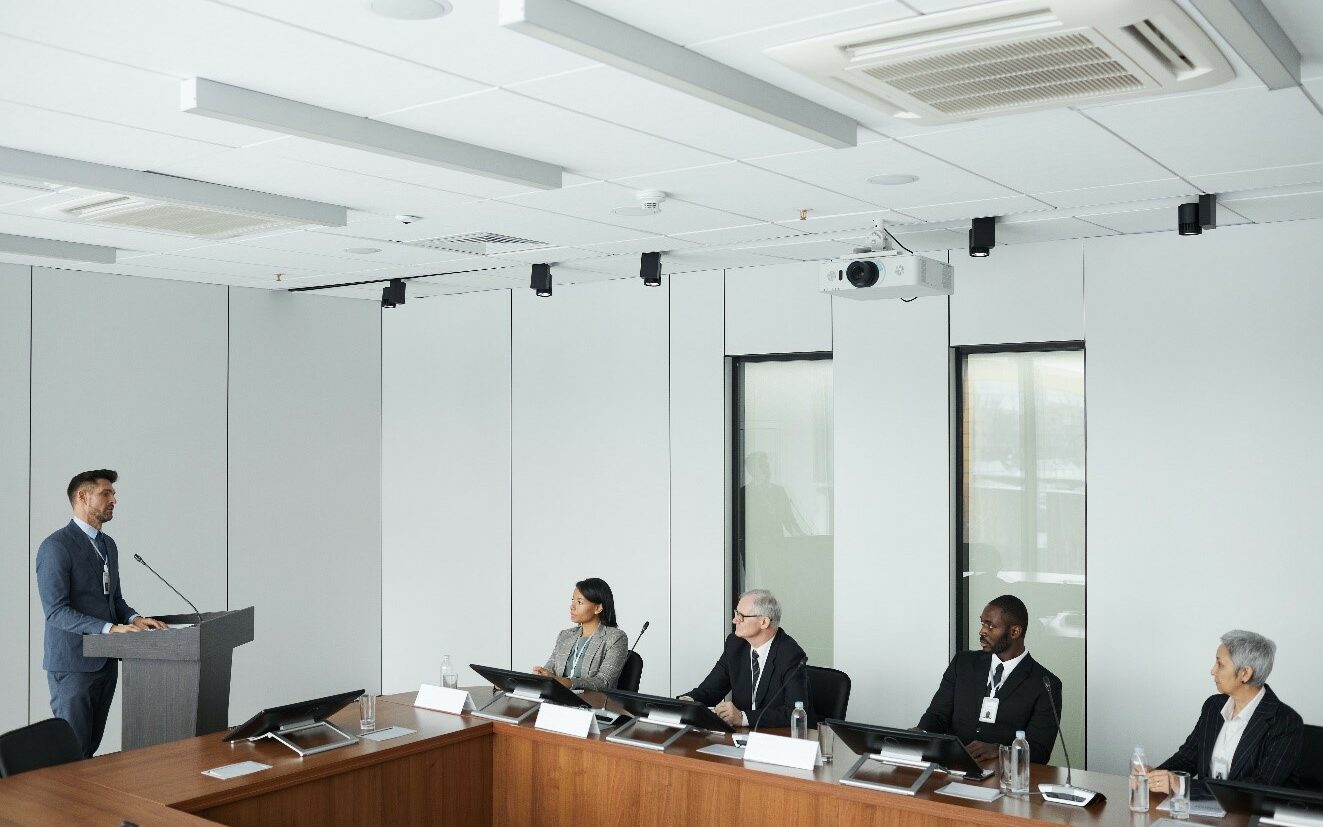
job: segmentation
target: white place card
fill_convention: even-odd
[[[470,694],[463,690],[426,684],[422,684],[418,692],[414,706],[419,708],[423,708],[455,714],[474,711],[476,707]]]
[[[378,742],[414,734],[417,731],[406,727],[396,726],[392,726],[362,734],[358,736],[361,740],[368,740]]]
[[[745,762],[757,762],[771,764],[805,770],[810,770],[823,763],[817,740],[799,739],[754,732],[749,734],[744,756]]]
[[[535,724],[536,728],[582,738],[586,738],[590,734],[598,734],[600,731],[592,709],[572,708],[550,703],[542,703],[539,708]]]
[[[220,779],[230,779],[265,770],[270,769],[271,765],[253,761],[244,761],[205,770],[201,774]]]

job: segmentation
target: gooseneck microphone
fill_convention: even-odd
[[[144,566],[163,583],[173,591],[192,608],[196,616],[197,622],[201,624],[201,614],[195,605],[149,565],[139,554],[135,553],[132,558]]]
[[[762,709],[758,710],[758,718],[751,730],[751,733],[757,731],[763,717],[774,701],[785,691],[794,675],[798,672],[806,667],[808,660],[808,656],[804,655],[792,669],[787,672],[776,692],[771,697],[765,704]]]
[[[1090,803],[1099,794],[1098,792],[1073,786],[1071,762],[1052,691],[1050,679],[1045,675],[1042,681],[1056,725],[1057,734],[1061,741],[1067,764],[1067,785],[1049,784],[1039,784],[1039,790],[1045,801],[1082,807]]]
[[[645,621],[638,635],[635,639],[628,652],[633,652],[639,641],[650,625],[650,621]]]

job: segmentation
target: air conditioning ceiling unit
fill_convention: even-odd
[[[36,210],[44,215],[108,226],[216,240],[233,238],[258,233],[309,226],[305,223],[280,217],[165,202],[137,196],[76,189],[62,190],[57,203],[46,203]]]
[[[1005,0],[899,20],[768,49],[769,56],[833,89],[895,116],[930,125],[982,117],[1196,89],[1232,80],[1235,72],[1205,31],[1172,0]]]

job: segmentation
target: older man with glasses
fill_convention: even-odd
[[[702,683],[683,697],[712,707],[721,718],[733,726],[788,727],[795,702],[803,701],[812,719],[805,666],[807,658],[801,646],[780,626],[781,608],[775,596],[766,589],[753,589],[740,596],[732,617],[733,632],[726,639],[723,653]]]

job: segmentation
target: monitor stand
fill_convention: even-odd
[[[632,719],[619,727],[615,733],[607,736],[605,740],[659,751],[664,750],[692,729],[682,721],[681,713],[653,709],[646,717]]]
[[[839,783],[908,796],[915,796],[932,775],[939,768],[936,763],[926,762],[918,762],[893,758],[884,754],[868,754],[860,757],[841,779]],[[922,770],[916,780],[908,786],[886,784],[857,777],[858,774],[868,762],[875,762],[890,766],[898,766]]]
[[[358,738],[343,731],[326,721],[307,720],[286,725],[275,731],[266,733],[248,740],[253,741],[271,737],[303,757],[351,745],[359,742]]]
[[[511,693],[497,691],[491,700],[475,711],[474,715],[490,719],[518,725],[534,714],[540,706],[542,699],[538,694],[526,694],[517,690]]]

